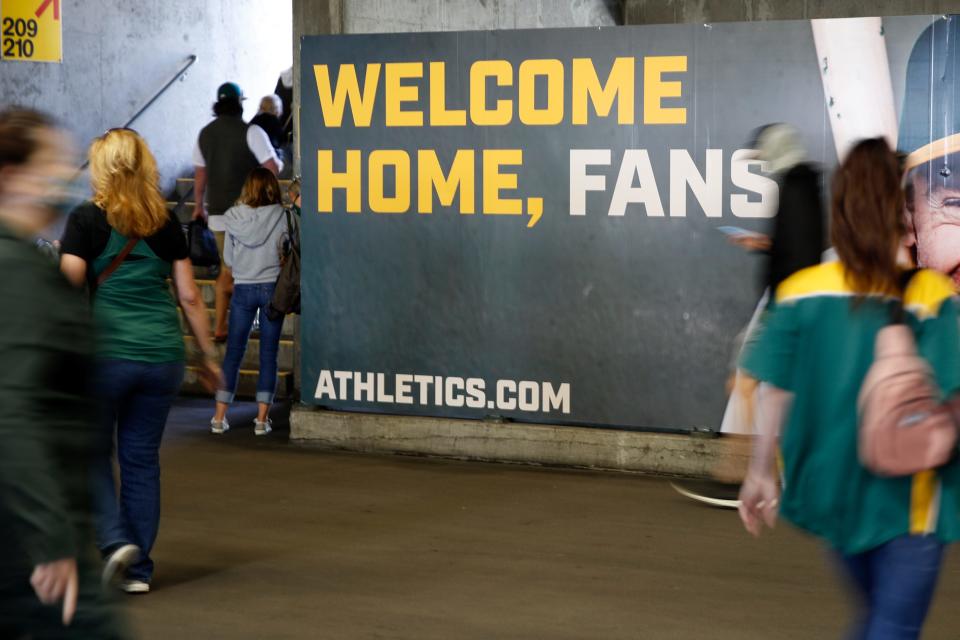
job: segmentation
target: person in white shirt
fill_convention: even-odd
[[[226,210],[234,205],[250,172],[259,166],[265,167],[277,176],[283,168],[283,162],[278,156],[266,132],[261,127],[243,122],[242,91],[237,84],[229,82],[219,86],[214,107],[215,119],[201,130],[193,155],[195,170],[195,205],[194,219],[206,219],[215,235],[222,255],[224,236],[222,217]],[[216,319],[214,333],[215,341],[225,341],[227,332],[226,318],[232,283],[231,271],[222,263],[216,283]]]

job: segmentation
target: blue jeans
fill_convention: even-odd
[[[253,323],[259,309],[260,334],[259,369],[257,387],[256,402],[271,404],[276,393],[279,346],[284,318],[274,321],[267,318],[267,309],[273,296],[275,283],[268,284],[235,284],[231,302],[228,329],[227,348],[223,366],[225,387],[216,393],[217,402],[229,403],[233,401],[239,376],[240,369]]]
[[[160,510],[160,479],[159,448],[170,408],[180,389],[184,373],[184,362],[156,364],[116,359],[102,359],[97,362],[96,385],[102,412],[102,448],[93,472],[95,505],[97,510],[98,547],[106,553],[120,544],[134,544],[141,548],[141,559],[129,568],[126,578],[150,582],[154,566],[150,554],[158,533]],[[120,492],[118,501],[112,462],[114,436],[120,472]]]
[[[850,640],[916,640],[919,636],[932,600],[943,559],[944,544],[932,535],[905,535],[864,553],[840,557],[840,563],[860,600],[863,611],[854,631],[850,636]]]

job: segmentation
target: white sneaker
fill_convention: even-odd
[[[272,430],[272,422],[269,418],[263,422],[255,420],[255,435],[260,436],[269,434]]]
[[[145,594],[150,592],[150,584],[146,582],[138,580],[124,580],[121,585],[121,589],[128,594]]]
[[[210,419],[210,429],[211,433],[221,435],[230,430],[230,426],[226,418],[221,421],[217,421],[214,419]]]
[[[140,549],[136,545],[130,544],[124,544],[115,549],[107,558],[102,574],[102,585],[105,587],[112,583],[115,578],[124,574],[127,568],[138,560],[140,555]]]

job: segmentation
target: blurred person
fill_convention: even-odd
[[[301,177],[295,176],[288,187],[288,199],[294,212],[299,216],[301,215]]]
[[[764,311],[773,300],[775,292],[780,283],[795,272],[821,262],[825,243],[823,199],[820,184],[821,176],[817,167],[809,161],[798,130],[788,124],[776,123],[758,128],[750,146],[779,184],[779,195],[770,235],[760,234],[734,237],[732,241],[739,246],[765,255],[766,261],[762,278],[762,296],[748,325],[738,338],[737,359],[741,356],[743,348],[753,340],[762,321]],[[733,387],[721,426],[723,433],[753,434],[752,405],[756,381],[750,379],[741,371],[734,371],[732,382],[727,385]]]
[[[266,133],[278,156],[283,159],[282,151],[283,143],[283,127],[280,117],[282,113],[282,104],[278,95],[269,95],[262,98],[258,113],[250,122],[250,126],[258,126]]]
[[[90,469],[96,454],[98,435],[95,407],[89,389],[93,337],[81,295],[67,283],[55,265],[34,246],[37,235],[55,220],[56,212],[67,200],[65,187],[75,173],[74,150],[65,133],[43,114],[25,110],[8,110],[0,113],[0,262],[7,277],[0,279],[0,293],[9,310],[0,330],[0,388],[4,408],[0,422],[0,626],[0,638],[125,638],[117,622],[115,606],[100,589],[99,564],[93,534]]]
[[[279,77],[274,92],[274,94],[281,98],[282,106],[282,110],[281,119],[283,123],[284,131],[284,146],[287,147],[291,144],[293,135],[293,67],[291,66],[282,72]]]
[[[765,163],[764,169],[778,182],[779,190],[776,211],[772,219],[770,234],[754,233],[733,236],[730,241],[747,250],[763,255],[765,259],[761,287],[761,298],[747,326],[735,339],[734,356],[738,362],[744,349],[756,336],[758,328],[762,326],[764,312],[773,300],[773,293],[782,281],[797,271],[820,263],[825,244],[823,200],[820,184],[821,174],[817,167],[809,161],[798,130],[789,124],[774,123],[756,129],[748,146],[755,150],[755,157]],[[687,497],[716,506],[737,508],[740,483],[745,471],[740,453],[750,449],[752,442],[739,436],[754,436],[754,407],[758,382],[734,366],[727,384],[728,400],[720,426],[721,432],[730,436],[725,442],[727,453],[711,471],[712,480],[676,482],[673,487]]]
[[[762,383],[757,411],[760,432],[741,494],[740,515],[747,530],[757,536],[763,524],[774,526],[778,511],[795,525],[825,540],[864,609],[853,637],[870,640],[918,638],[932,598],[946,544],[960,538],[960,461],[907,477],[880,477],[863,467],[858,456],[858,392],[873,361],[876,335],[890,320],[895,298],[902,297],[909,325],[916,336],[918,353],[928,361],[941,391],[954,398],[960,387],[960,342],[957,307],[951,282],[935,270],[919,271],[902,292],[904,276],[896,260],[904,230],[898,161],[882,137],[857,143],[836,173],[832,191],[831,238],[840,260],[799,271],[781,283],[755,343],[747,348],[741,367]],[[783,497],[774,459],[780,427],[784,469]]]
[[[777,123],[760,127],[750,148],[756,149],[756,157],[766,163],[766,170],[778,181],[779,197],[770,235],[762,234],[735,236],[732,241],[741,247],[766,254],[767,260],[762,288],[772,293],[781,282],[796,271],[819,263],[824,247],[824,215],[819,170],[809,161],[798,130],[791,125]]]
[[[132,544],[140,549],[140,558],[127,566],[121,588],[130,593],[148,593],[154,568],[150,553],[158,534],[160,510],[159,448],[169,410],[180,389],[184,372],[185,348],[177,308],[178,301],[204,358],[201,372],[210,388],[219,382],[220,372],[210,335],[207,312],[195,282],[184,236],[177,219],[167,210],[159,189],[156,162],[144,140],[131,129],[114,129],[93,140],[89,152],[93,200],[76,208],[70,215],[61,243],[61,270],[75,286],[89,285],[96,332],[96,392],[102,405],[101,441],[104,454],[95,472],[95,497],[99,513],[98,534],[100,550],[108,557]],[[110,453],[115,437],[120,473],[120,493],[118,501]],[[172,278],[178,299],[175,303],[167,279]]]
[[[279,345],[284,319],[271,320],[267,313],[281,268],[280,248],[287,231],[286,214],[282,204],[281,188],[275,176],[265,168],[253,169],[244,186],[239,203],[225,213],[226,237],[224,247],[224,261],[233,271],[235,283],[230,309],[227,348],[224,364],[224,383],[217,392],[215,414],[210,423],[211,433],[224,434],[230,427],[225,415],[234,397],[240,369],[253,323],[259,311],[259,370],[256,395],[258,414],[255,420],[255,435],[267,435],[272,429],[268,413],[276,393]]]
[[[207,219],[216,237],[222,256],[224,235],[222,216],[237,200],[247,176],[255,168],[262,165],[277,176],[283,168],[283,163],[278,156],[266,132],[258,125],[249,125],[243,121],[242,91],[236,83],[226,82],[217,89],[217,101],[213,107],[215,119],[201,130],[193,154],[193,163],[195,167],[195,192],[196,206],[193,219]],[[222,265],[216,283],[214,338],[218,342],[226,342],[226,317],[232,283],[230,271]]]

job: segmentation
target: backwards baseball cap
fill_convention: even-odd
[[[951,174],[950,155],[960,151],[960,16],[952,15],[938,19],[923,32],[915,43],[908,62],[898,142],[899,150],[906,155],[905,171],[942,159],[941,173],[945,176]]]
[[[238,84],[232,82],[228,82],[221,85],[220,86],[217,91],[217,99],[218,101],[231,98],[241,100],[245,99],[241,89]]]

